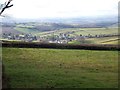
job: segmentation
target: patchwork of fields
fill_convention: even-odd
[[[101,35],[115,35],[119,34],[118,32],[118,28],[116,27],[108,28],[110,27],[106,28],[105,27],[103,28],[66,28],[57,30],[47,31],[38,31],[42,29],[37,28],[39,29],[34,29],[32,25],[28,25],[27,27],[27,25],[23,26],[18,25],[12,29],[11,27],[9,28],[7,27],[6,29],[4,26],[3,31],[3,33],[5,33],[9,31],[10,32],[17,33],[21,34],[19,33],[26,33],[26,34],[30,33],[37,36],[38,37],[46,37],[43,40],[44,42],[46,38],[48,38],[58,36],[62,33],[65,34],[65,33],[69,33],[69,37],[79,37],[81,35],[85,36],[90,34],[91,35],[93,36],[98,35],[98,36]],[[72,44],[83,44],[81,43],[90,44],[116,44],[114,45],[118,44],[118,36],[112,36],[110,37],[105,37],[95,38],[97,37],[91,38],[84,38],[86,39],[81,41],[77,40],[70,41],[67,43]],[[39,42],[39,39],[36,41],[34,42]],[[11,41],[15,41],[17,40],[13,40]],[[46,40],[46,42],[48,41],[50,40]],[[12,40],[7,40],[10,41]],[[10,30],[7,30],[8,29]]]
[[[78,50],[56,49],[52,49],[24,48],[3,48],[2,53],[3,51],[3,63],[5,66],[5,72],[9,79],[9,83],[11,88],[114,88],[118,87],[118,51],[104,51],[84,50]]]

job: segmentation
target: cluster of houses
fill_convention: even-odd
[[[47,36],[41,36],[43,37],[33,35],[31,34],[16,34],[16,35],[11,33],[5,34],[7,33],[3,33],[2,36],[3,39],[14,40],[19,40],[23,41],[28,42],[36,41],[46,43],[67,43],[71,41],[77,41],[82,42],[86,40],[84,39],[91,38],[97,38],[108,37],[117,36],[115,35],[119,36],[116,34],[114,34],[110,35],[112,34],[105,35],[107,34],[95,35],[90,35],[92,34],[85,35],[79,34],[81,35],[74,34],[74,32],[66,32],[68,33],[63,33],[57,34],[57,35],[53,33],[49,36],[45,35]]]
[[[2,36],[3,39],[14,40],[19,40],[29,42],[33,42],[31,41],[37,40],[37,36],[35,36],[31,34],[15,34],[17,35],[10,33],[5,34],[7,33],[3,33]]]
[[[107,34],[93,35],[90,34],[86,35],[79,34],[81,35],[79,35],[72,33],[73,34],[69,33],[61,33],[58,35],[53,35],[53,36],[46,39],[45,40],[50,43],[67,43],[72,41],[76,41],[83,42],[87,39],[90,38],[98,38],[109,37],[118,36],[118,34]],[[42,41],[42,40],[41,39],[41,41]]]

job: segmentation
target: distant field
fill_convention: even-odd
[[[89,34],[94,35],[107,34],[115,34],[116,33],[117,34],[118,33],[118,29],[116,28],[69,28],[65,29],[62,29],[54,31],[54,35],[55,34],[63,33],[70,32],[74,31],[73,35],[80,35],[80,34],[84,35],[88,35]],[[49,30],[48,32],[45,32],[39,33],[36,35],[46,35],[46,33],[50,34]],[[52,34],[52,33],[51,32],[51,34]]]
[[[33,35],[39,32],[40,31],[37,31],[33,29],[23,28],[16,27],[14,28],[17,32],[18,31],[22,33],[26,33],[27,34],[32,33]]]
[[[82,29],[81,29],[77,32],[75,33],[77,34],[89,35],[88,34],[94,35],[107,34],[113,34],[118,33],[118,29],[116,28],[84,28]],[[80,32],[80,30],[81,30],[81,31]]]
[[[89,88],[114,88],[118,87],[118,52],[116,51],[104,51],[84,50],[71,50],[63,49],[65,50],[57,49],[45,49],[19,48],[3,48],[3,62],[5,66],[5,72],[9,78],[10,79],[9,83],[12,89],[13,88],[61,88]]]
[[[113,37],[108,37],[94,38],[88,38],[83,41],[84,42],[76,41],[72,41],[68,43],[70,44],[83,44],[81,43],[90,44],[105,44],[118,45],[118,43],[120,40],[118,37],[119,36],[115,36]]]
[[[119,39],[118,38],[117,36],[113,36],[115,37],[110,37],[98,38],[94,38],[86,39],[86,41],[87,41],[94,44],[118,44]]]
[[[120,40],[112,40],[114,41],[108,41],[102,43],[104,44],[118,44],[118,43]]]
[[[22,32],[16,30],[12,27],[2,27],[2,33],[13,33],[18,34]]]
[[[56,35],[57,35],[61,33],[71,32],[74,31],[74,33],[70,35],[74,35],[72,36],[77,35],[81,35],[79,34],[86,35],[90,34],[93,35],[108,34],[117,34],[118,33],[118,29],[116,28],[68,28],[56,30],[50,31],[41,32],[38,30],[33,29],[32,30],[32,26],[26,26],[26,28],[24,27],[25,28],[19,27],[19,25],[15,27],[16,31],[18,31],[22,33],[31,33],[39,36],[40,35],[41,36],[52,35],[54,31],[55,36]],[[30,27],[31,29],[29,29]]]

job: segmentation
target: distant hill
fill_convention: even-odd
[[[118,23],[115,23],[110,26],[108,27],[111,28],[117,28],[118,27]]]
[[[22,33],[14,29],[14,27],[9,27],[11,26],[7,27],[2,27],[2,33],[10,33],[19,34]]]
[[[6,23],[10,22],[8,23],[17,23],[32,22],[40,22],[55,23],[60,23],[75,24],[80,24],[95,23],[99,23],[103,22],[101,23],[112,22],[118,22],[118,16],[95,16],[93,17],[78,17],[64,18],[44,18],[30,19],[21,19],[10,17],[8,17],[2,18],[2,22]]]
[[[97,17],[97,16],[95,17],[85,17],[69,18],[50,18],[34,19],[23,19],[7,18],[3,18],[1,24],[2,22],[3,29],[2,31],[7,33],[11,32],[18,33],[22,33],[20,32],[24,33],[24,32],[20,30],[24,30],[27,34],[27,32],[33,32],[31,33],[36,32],[34,33],[49,31],[64,29],[69,28],[103,28],[110,27],[108,28],[117,27],[118,21],[117,17],[115,16],[101,17]],[[26,30],[28,31],[25,31]]]

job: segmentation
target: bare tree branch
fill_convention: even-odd
[[[9,8],[13,6],[13,4],[8,6],[5,8]]]
[[[9,8],[13,6],[13,4],[11,5],[9,5],[12,0],[9,0],[5,6],[4,9],[3,7],[0,13],[0,16],[5,10],[5,9]]]

